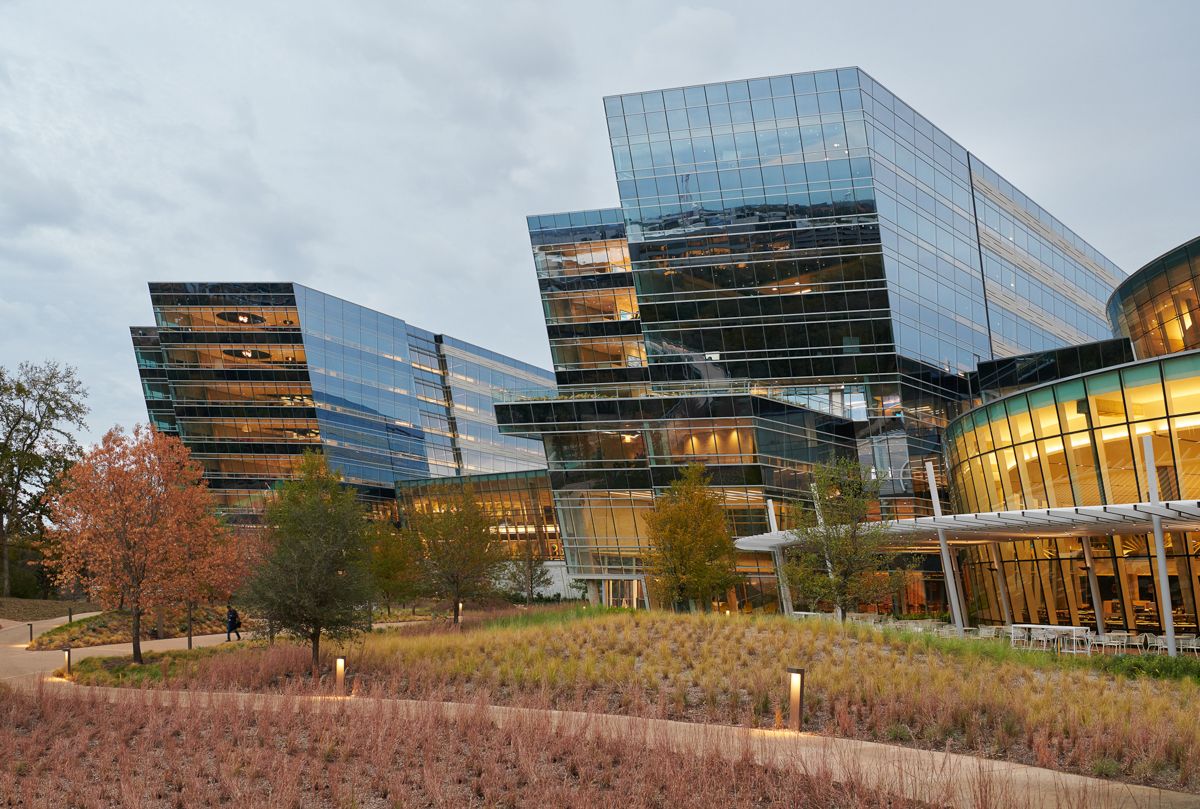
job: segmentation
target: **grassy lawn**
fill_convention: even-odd
[[[84,601],[67,601],[0,597],[0,619],[33,622],[68,615],[69,609],[76,614],[101,611],[99,605]]]
[[[757,617],[693,616],[576,608],[504,618],[468,631],[375,632],[344,648],[352,681],[359,693],[566,708],[764,727],[778,726],[787,710],[783,668],[796,664],[808,669],[806,728],[828,734],[963,752],[1179,789],[1200,790],[1200,685],[1189,661],[1157,678],[1154,672],[1115,673],[1107,668],[1140,664],[1070,658],[1009,649],[1003,642],[973,642],[885,632],[863,625]],[[307,649],[289,644],[205,655],[177,669],[168,668],[163,682],[173,686],[211,689],[310,690]]]
[[[730,807],[734,809],[781,806],[803,809],[919,809],[917,804],[849,783],[756,765],[747,755],[733,761],[699,753],[667,752],[636,737],[612,741],[577,732],[552,729],[548,721],[531,720],[507,729],[497,729],[485,717],[447,718],[434,706],[413,719],[386,712],[200,709],[163,705],[114,705],[81,695],[4,693],[0,688],[0,792],[4,805],[181,807],[225,805],[279,807],[580,807]]]
[[[69,645],[73,648],[130,642],[132,638],[132,622],[130,613],[122,611],[109,611],[84,619],[76,620],[53,629],[35,638],[28,648],[32,650],[59,649]],[[193,619],[193,635],[223,633],[225,629],[225,608],[200,607],[195,609]],[[163,638],[185,637],[187,633],[186,614],[181,610],[167,612],[165,617]],[[155,638],[156,618],[151,614],[143,617],[141,625],[141,636],[144,641]]]

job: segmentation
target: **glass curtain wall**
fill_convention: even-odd
[[[1200,237],[1171,251],[1140,269],[1116,289],[1108,302],[1108,313],[1115,333],[1126,335],[1132,340],[1137,356],[1145,358],[1200,348],[1200,297],[1197,280],[1200,276]]]
[[[534,542],[536,553],[543,559],[560,561],[563,557],[562,544],[547,472],[543,469],[528,471],[399,482],[396,486],[398,506],[401,522],[416,509],[439,509],[442,492],[445,486],[469,486],[474,493],[476,500],[492,521],[496,532],[506,543],[511,556],[524,554],[524,542]]]
[[[1162,631],[1154,558],[1145,536],[1118,536],[1108,537],[1019,540],[970,547],[961,555],[968,605],[973,623],[1005,624],[1003,601],[1005,587],[1013,622],[1096,627],[1096,616],[1082,542],[1090,542],[1100,599],[1101,616],[1106,629],[1157,633]],[[1197,594],[1200,590],[1200,534],[1169,532],[1164,536],[1174,625],[1177,632],[1197,632]]]
[[[1188,352],[1173,357],[1131,364],[1028,390],[979,408],[953,423],[946,434],[954,505],[959,512],[972,512],[1131,503],[1148,499],[1150,474],[1157,480],[1161,500],[1200,498],[1200,352]],[[1155,470],[1145,469],[1143,443],[1146,435],[1153,440]]]

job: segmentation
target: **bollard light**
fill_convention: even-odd
[[[729,609],[725,609],[724,613],[726,617],[730,616],[731,613]]]
[[[64,647],[64,660],[66,672],[68,676],[71,674],[71,647]]]
[[[791,731],[801,731],[803,720],[804,690],[805,682],[805,669],[797,667],[787,667],[789,686],[789,713],[788,726]]]
[[[73,607],[69,607],[68,610],[68,623],[72,622],[73,620]]]
[[[345,690],[344,688],[345,666],[346,658],[342,656],[336,657],[335,667],[336,687],[338,694],[344,694]]]
[[[33,628],[32,623],[28,623],[29,637],[29,642],[32,643],[34,637],[33,632]]]

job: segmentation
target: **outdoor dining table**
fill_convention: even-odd
[[[1090,631],[1087,627],[1055,625],[1021,624],[1012,624],[1011,645],[1016,646],[1017,640],[1017,630],[1021,630],[1026,641],[1033,642],[1035,632],[1045,632],[1053,642],[1056,651],[1075,653],[1089,650],[1087,641]]]

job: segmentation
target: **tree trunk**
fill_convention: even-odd
[[[187,647],[189,651],[193,648],[193,603],[189,601],[187,605]]]
[[[310,635],[312,652],[312,668],[314,684],[319,677],[319,657],[320,635],[320,629],[318,628]]]
[[[134,663],[139,664],[143,663],[140,634],[141,630],[141,607],[135,603],[132,608],[132,654]]]
[[[267,628],[269,644],[273,646],[275,638],[275,625],[273,620],[268,619],[267,624]]]
[[[2,557],[2,593],[5,598],[10,597],[10,548],[8,532],[4,531],[0,536],[0,557]]]

